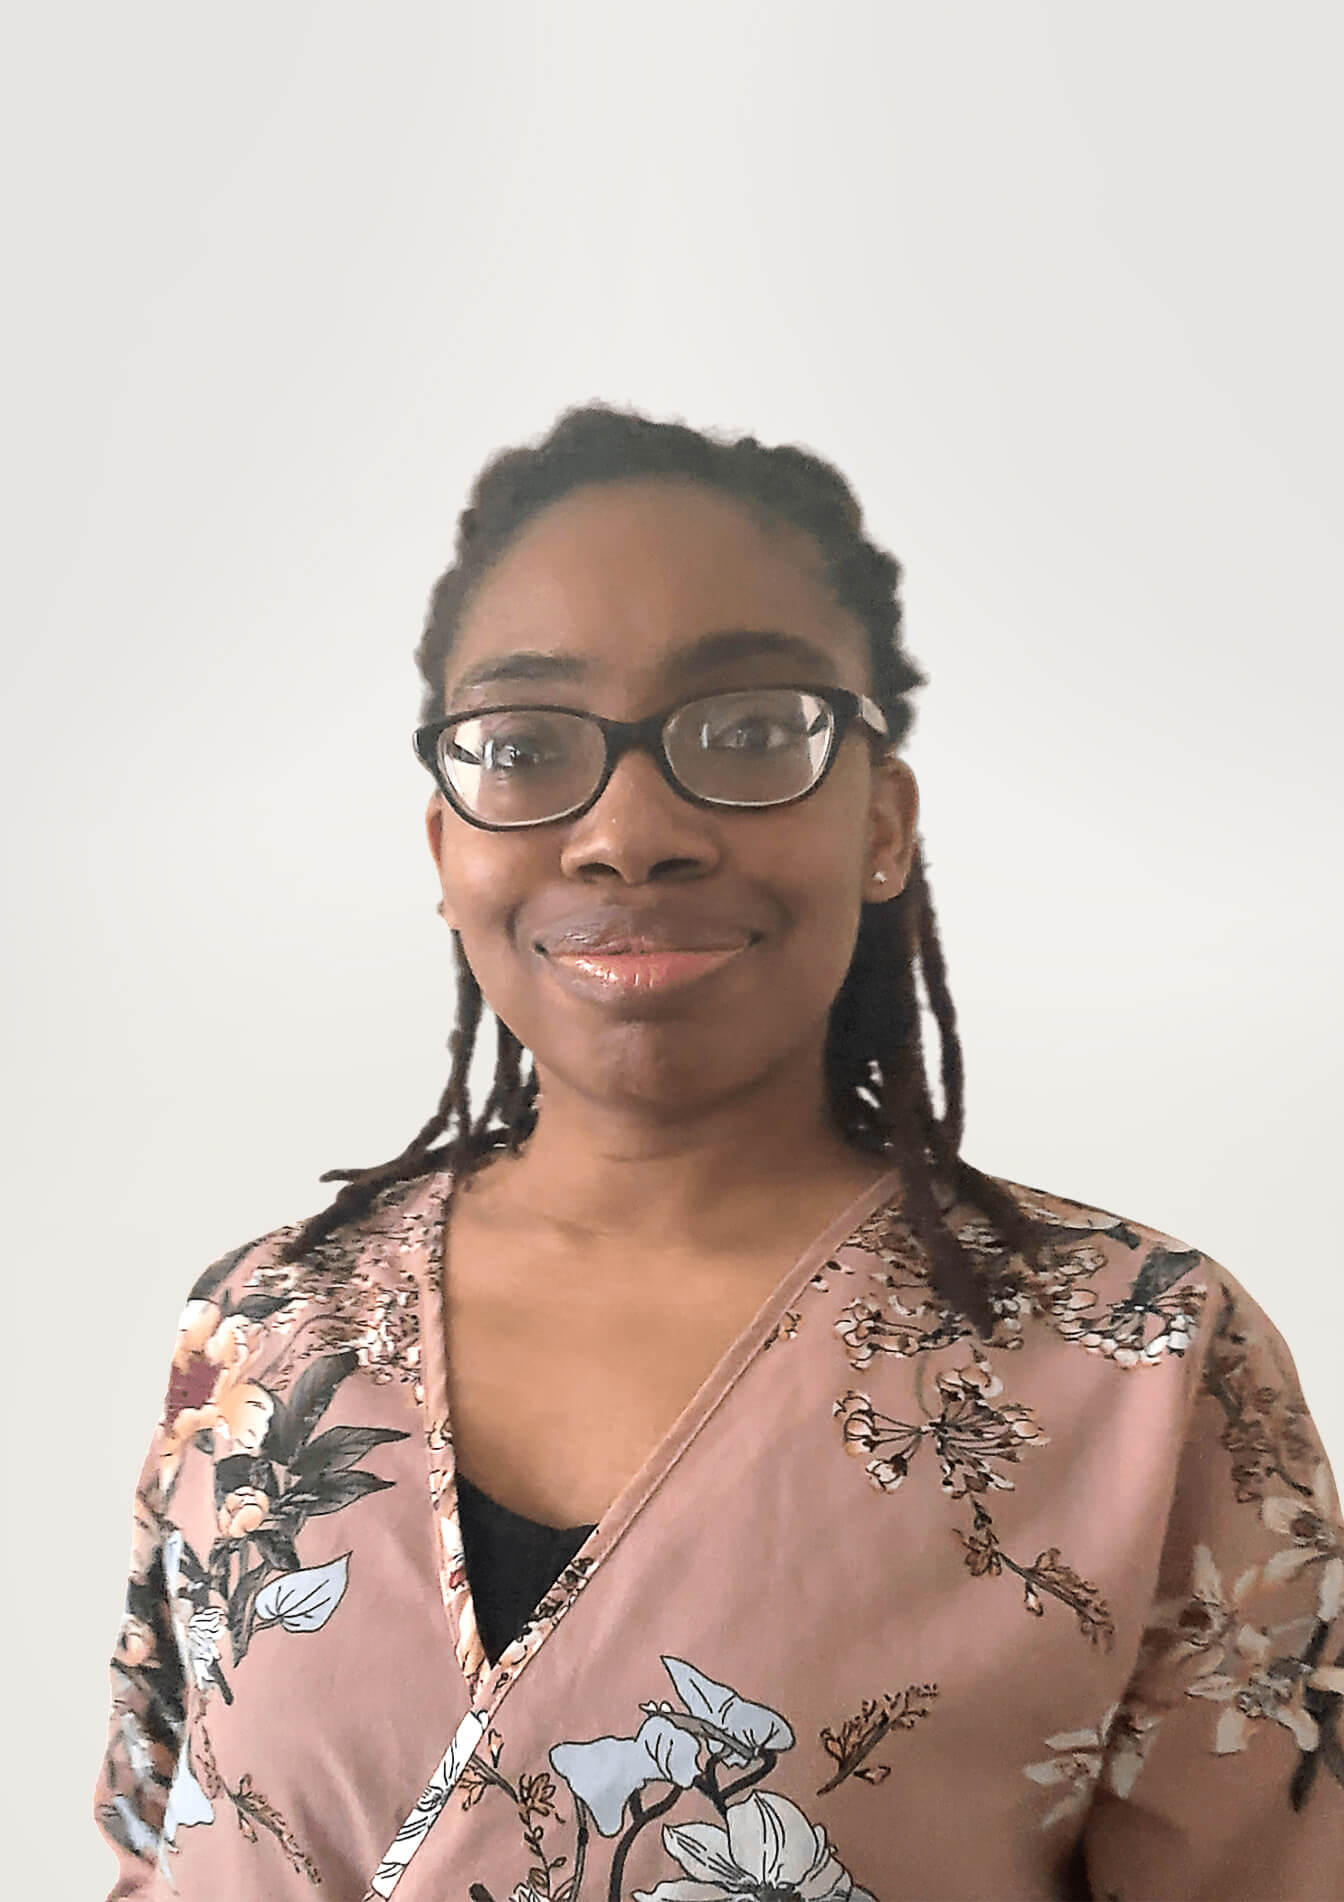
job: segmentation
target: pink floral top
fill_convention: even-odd
[[[478,1640],[457,1517],[442,1313],[445,1172],[385,1190],[370,1213],[290,1267],[275,1263],[295,1224],[216,1261],[192,1288],[138,1490],[127,1602],[112,1669],[113,1713],[94,1809],[119,1871],[111,1897],[431,1902],[930,1902],[930,1898],[1320,1899],[1344,1896],[1344,1532],[1332,1479],[1282,1338],[1230,1274],[1199,1251],[1135,1222],[1011,1182],[1005,1188],[1059,1233],[1046,1269],[1011,1258],[992,1340],[982,1342],[931,1294],[894,1170],[813,1239],[495,1665]],[[987,1258],[996,1245],[978,1212],[943,1195],[943,1220]]]

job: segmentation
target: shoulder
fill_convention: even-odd
[[[309,1217],[275,1228],[229,1249],[197,1274],[181,1307],[160,1428],[178,1440],[204,1406],[217,1411],[224,1393],[265,1380],[268,1368],[278,1360],[307,1359],[316,1348],[337,1352],[376,1373],[399,1367],[416,1331],[418,1291],[437,1276],[442,1212],[451,1179],[442,1172],[387,1186],[364,1213],[292,1260],[289,1251]]]
[[[1032,1358],[1083,1354],[1121,1370],[1183,1365],[1188,1377],[1209,1365],[1248,1361],[1273,1369],[1276,1380],[1297,1392],[1297,1375],[1283,1335],[1230,1269],[1195,1243],[1138,1218],[994,1174],[987,1179],[1020,1210],[1039,1240],[1031,1252],[1012,1246],[986,1210],[944,1185],[934,1184],[941,1220],[973,1262],[984,1268],[996,1324],[989,1344],[998,1349],[1029,1349]],[[865,1260],[872,1279],[890,1292],[865,1292],[854,1305],[871,1309],[878,1326],[899,1333],[901,1354],[947,1346],[969,1330],[930,1293],[926,1241],[907,1217],[899,1192],[867,1217],[848,1242]]]
[[[1230,1268],[1194,1243],[1149,1223],[1065,1195],[994,1178],[1040,1228],[1047,1240],[1039,1261],[1029,1263],[1016,1254],[1007,1262],[1007,1325],[1044,1327],[1059,1337],[1123,1368],[1184,1360],[1190,1382],[1206,1396],[1227,1393],[1229,1383],[1275,1389],[1292,1408],[1303,1408],[1299,1377],[1283,1333]],[[987,1245],[973,1218],[964,1225],[972,1244]]]

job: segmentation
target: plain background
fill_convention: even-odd
[[[111,1873],[88,1816],[125,1575],[133,1484],[161,1401],[179,1307],[198,1271],[228,1248],[325,1205],[322,1169],[382,1161],[419,1129],[446,1081],[454,984],[422,818],[431,783],[410,752],[420,687],[411,656],[474,472],[500,446],[539,438],[567,405],[596,398],[820,452],[856,485],[870,534],[904,563],[909,649],[929,676],[908,750],[967,1063],[967,1157],[984,1169],[1126,1214],[1206,1251],[1240,1278],[1284,1330],[1337,1468],[1344,1464],[1339,1226],[1340,713],[1340,11],[1331,5],[819,4],[252,4],[215,11],[167,4],[28,8],[7,56],[5,740],[9,1630],[26,1839],[62,1845],[44,1895],[101,1896]]]

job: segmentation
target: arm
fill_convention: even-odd
[[[1232,1277],[1214,1277],[1210,1288],[1178,1481],[1138,1667],[1110,1724],[1102,1775],[1083,1835],[1089,1882],[1097,1902],[1147,1902],[1158,1897],[1204,1902],[1328,1902],[1344,1894],[1344,1530],[1334,1480],[1282,1337]]]
[[[139,1477],[134,1502],[132,1546],[123,1614],[111,1663],[111,1710],[106,1751],[98,1776],[94,1799],[95,1822],[117,1860],[117,1879],[107,1902],[148,1892],[155,1881],[164,1817],[185,1731],[186,1684],[165,1581],[159,1471],[165,1450],[163,1425],[156,1430]]]
[[[185,1752],[192,1689],[184,1665],[185,1636],[171,1596],[181,1559],[182,1538],[167,1515],[181,1516],[183,1502],[174,1498],[183,1455],[194,1436],[213,1426],[226,1391],[243,1376],[247,1360],[246,1326],[225,1292],[225,1282],[256,1245],[250,1242],[211,1265],[197,1281],[181,1315],[162,1411],[137,1482],[127,1592],[111,1668],[111,1711],[107,1745],[94,1796],[95,1821],[117,1860],[117,1880],[107,1902],[154,1892],[162,1846],[199,1797]]]

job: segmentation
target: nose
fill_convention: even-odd
[[[643,750],[631,749],[619,760],[595,805],[568,826],[561,854],[561,867],[568,876],[589,877],[598,872],[613,871],[626,883],[642,883],[660,869],[666,874],[686,876],[713,870],[719,856],[712,813],[681,798],[667,783],[656,760]]]

